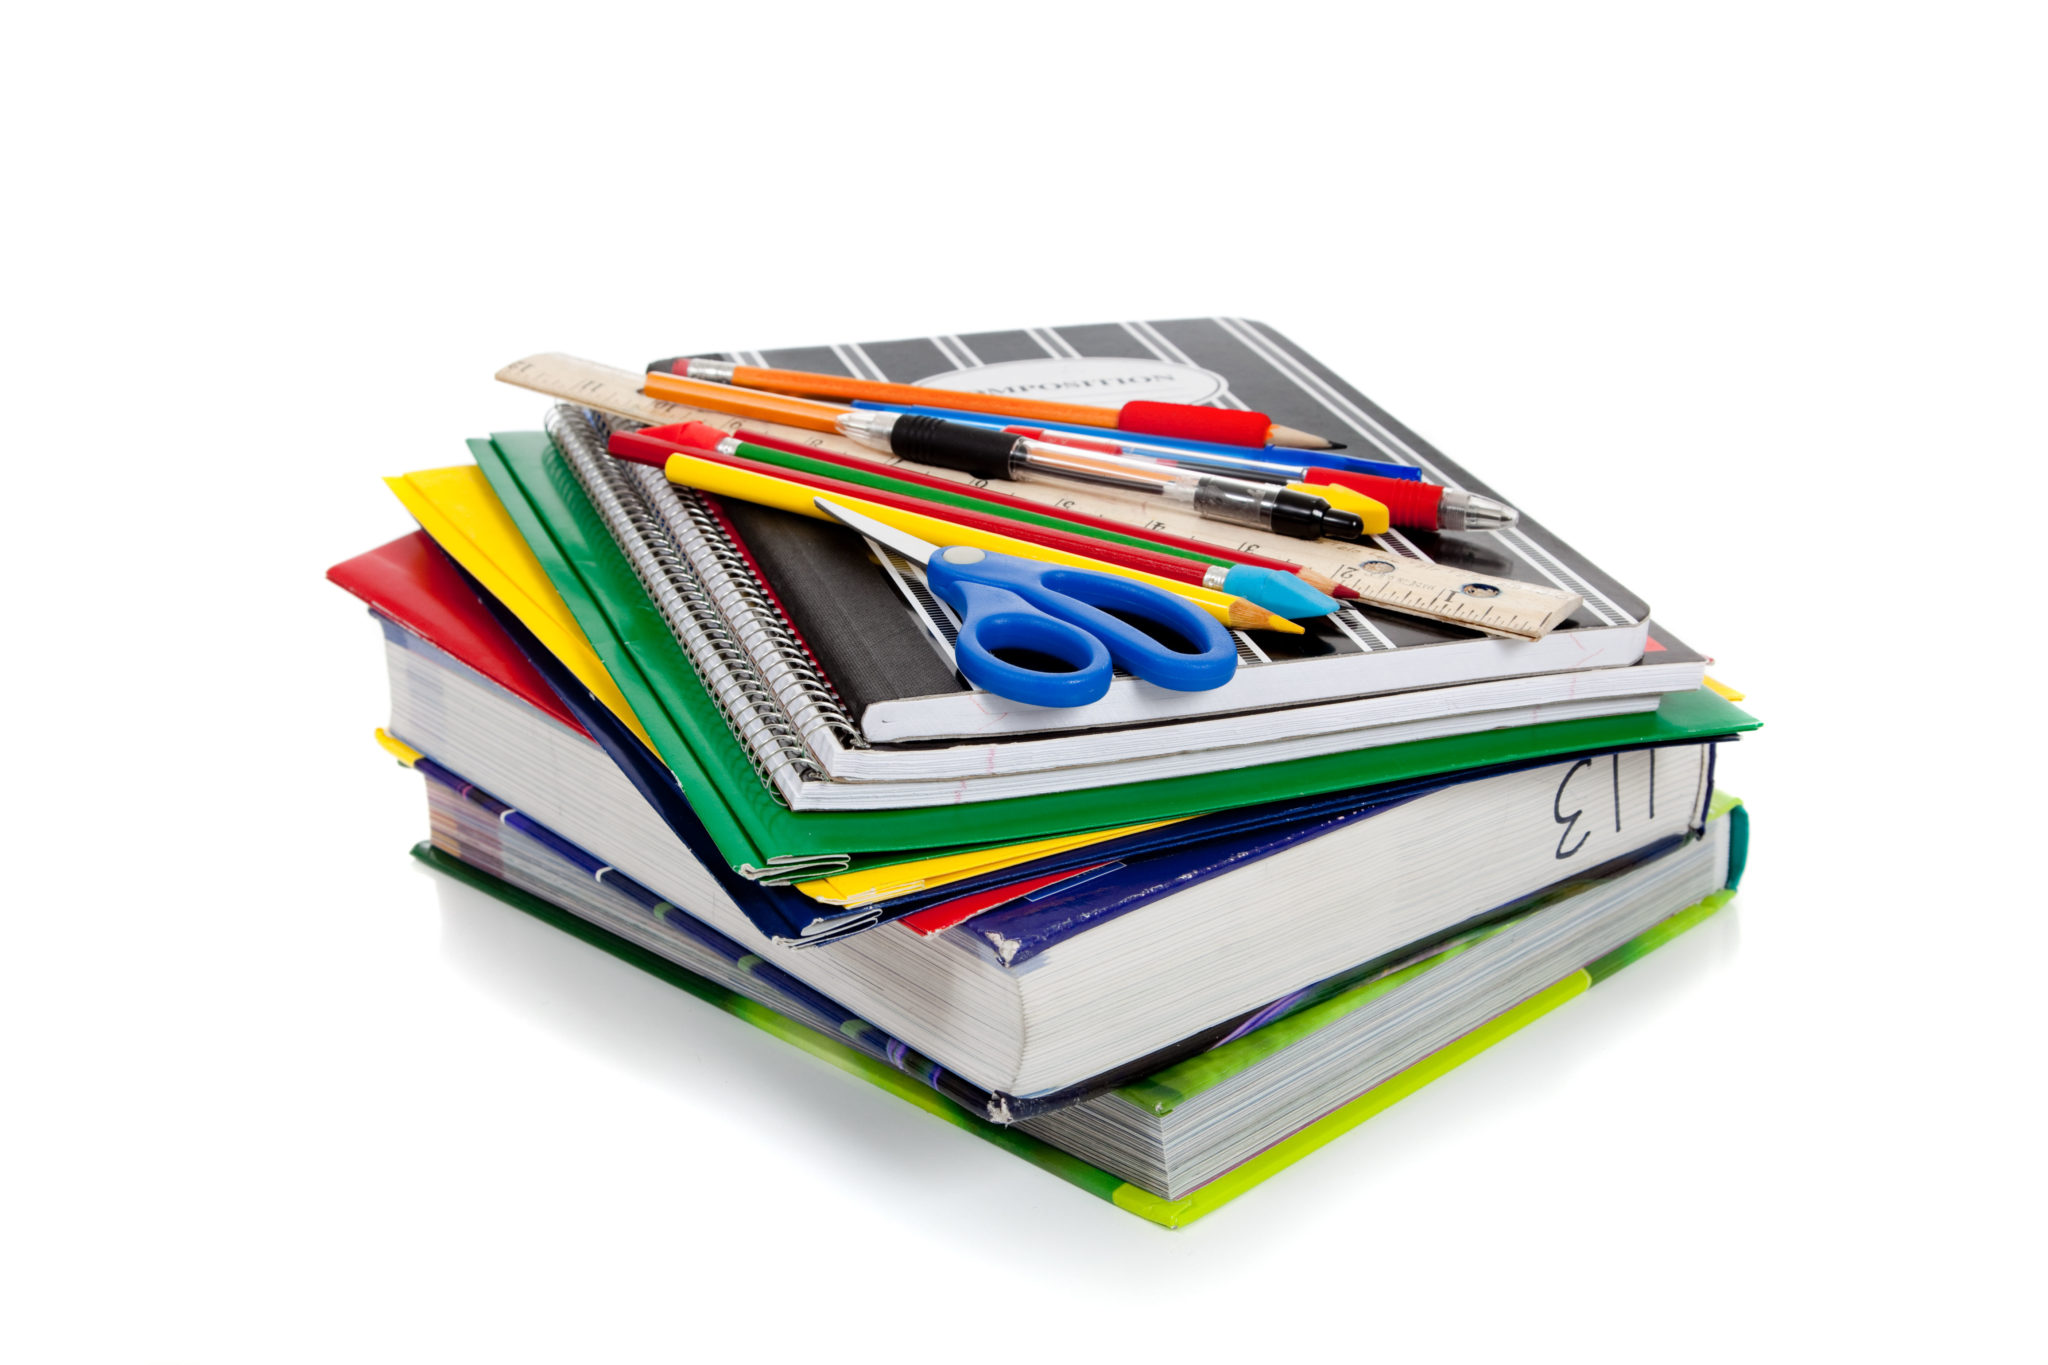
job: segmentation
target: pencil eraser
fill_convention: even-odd
[[[1118,428],[1127,431],[1175,438],[1254,447],[1266,446],[1271,419],[1263,414],[1230,409],[1139,400],[1125,403],[1119,411]]]

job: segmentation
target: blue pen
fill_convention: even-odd
[[[1122,446],[1134,454],[1183,463],[1222,472],[1299,481],[1308,467],[1317,467],[1419,481],[1421,472],[1412,466],[1358,458],[1335,451],[1314,451],[1314,466],[1302,463],[1302,451],[1287,447],[1266,446],[1255,454],[1242,447],[1148,435],[1140,437],[1111,429],[993,415],[959,410],[855,400],[850,406],[859,409],[927,416],[973,425],[1002,429],[1023,424],[1051,432],[1064,432]]]

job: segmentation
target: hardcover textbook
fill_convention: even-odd
[[[429,774],[435,835],[413,851],[425,863],[665,980],[1143,1219],[1174,1229],[1201,1218],[1716,913],[1733,898],[1747,857],[1748,815],[1733,799],[1717,799],[1705,839],[1642,865],[1574,886],[1483,931],[1424,949],[1409,960],[1354,973],[1272,1005],[1183,1059],[1013,1125],[983,1117],[984,1097],[954,1074],[649,894],[535,827],[455,814],[454,807],[489,805]],[[1475,1005],[1454,1009],[1461,985],[1447,974],[1510,938],[1524,951],[1492,954],[1523,969],[1499,989],[1497,1011],[1472,1018]],[[1546,963],[1571,963],[1539,981]]]

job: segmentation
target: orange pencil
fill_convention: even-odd
[[[812,402],[803,399],[652,371],[645,375],[643,391],[648,398],[706,408],[731,415],[784,424],[837,435],[836,418],[848,410],[844,405]]]
[[[1276,445],[1308,449],[1337,449],[1339,444],[1316,435],[1272,423],[1264,414],[1184,404],[1135,401],[1118,408],[1049,402],[805,372],[756,367],[679,356],[649,365],[648,380],[681,378],[793,396],[919,405],[1253,447]]]

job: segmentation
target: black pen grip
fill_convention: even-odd
[[[900,415],[890,431],[890,448],[894,454],[919,462],[962,471],[981,478],[1005,479],[1010,477],[1012,455],[1020,438],[1008,433],[922,415]]]

